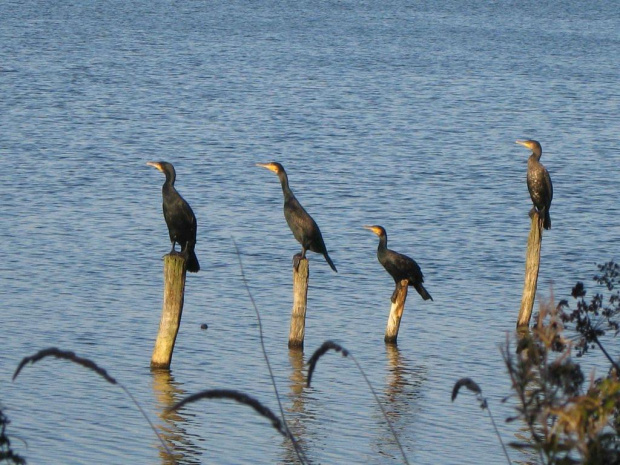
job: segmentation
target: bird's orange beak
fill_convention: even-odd
[[[161,163],[157,162],[147,162],[146,165],[156,168],[158,171],[163,172],[163,167],[162,169]]]
[[[262,167],[267,169],[275,173],[279,172],[278,171],[278,166],[273,163],[256,163],[256,166]]]
[[[530,141],[525,141],[517,140],[516,143],[525,147],[531,150],[532,150],[533,145],[532,144]]]
[[[371,231],[377,235],[379,236],[381,234],[381,230],[377,226],[365,225],[362,227],[364,228]]]

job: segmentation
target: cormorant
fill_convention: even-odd
[[[171,253],[175,253],[175,244],[179,243],[181,247],[181,253],[185,255],[187,271],[192,272],[197,272],[201,269],[199,263],[194,251],[196,240],[197,225],[196,218],[190,206],[181,196],[177,191],[174,186],[176,175],[173,165],[167,162],[162,161],[158,162],[148,162],[147,165],[151,166],[164,173],[166,178],[162,188],[163,206],[164,217],[167,225],[172,246]]]
[[[289,186],[287,175],[282,165],[276,162],[258,163],[256,165],[267,169],[277,174],[281,183],[284,196],[284,216],[295,238],[302,246],[302,251],[294,256],[294,265],[296,270],[301,259],[305,258],[306,249],[323,255],[333,271],[337,272],[336,268],[329,256],[320,230],[317,224],[301,205],[294,195]]]
[[[409,282],[409,286],[413,286],[424,300],[433,300],[423,285],[424,279],[423,274],[418,264],[412,258],[394,251],[387,248],[387,235],[386,231],[382,226],[376,225],[364,226],[364,228],[369,230],[376,234],[380,239],[377,254],[378,260],[393,278],[396,284],[396,286],[391,298],[391,302],[395,302],[397,294],[400,288],[400,282],[406,278]]]
[[[540,143],[534,140],[528,140],[524,141],[517,141],[515,142],[533,151],[528,160],[527,183],[528,188],[534,207],[530,214],[537,210],[540,215],[544,217],[543,225],[544,229],[551,229],[551,222],[549,210],[553,196],[553,188],[550,176],[546,168],[540,162],[542,151]]]

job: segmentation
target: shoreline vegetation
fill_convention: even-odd
[[[603,338],[610,335],[615,341],[620,329],[620,290],[620,265],[611,261],[598,265],[599,273],[593,279],[603,290],[594,294],[587,301],[585,285],[579,281],[572,289],[573,306],[566,300],[562,300],[556,305],[553,297],[541,304],[533,328],[517,331],[515,348],[508,335],[501,352],[510,382],[511,394],[502,401],[516,400],[516,415],[506,418],[506,422],[522,421],[526,432],[507,445],[528,458],[526,462],[554,465],[577,464],[604,465],[620,463],[620,367],[604,346]],[[588,380],[576,360],[598,347],[611,365],[605,374],[595,376],[594,371]],[[487,411],[509,464],[513,463],[509,457],[481,389],[471,378],[462,378],[455,383],[452,396],[454,402],[462,386],[474,392],[482,409]]]

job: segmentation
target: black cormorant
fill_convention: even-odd
[[[192,272],[197,272],[201,269],[199,263],[194,251],[196,240],[197,225],[196,218],[190,206],[181,196],[177,191],[174,186],[176,175],[173,165],[167,162],[162,161],[158,162],[148,162],[147,165],[151,166],[164,173],[166,178],[162,188],[163,206],[164,217],[167,225],[172,246],[171,253],[175,253],[175,244],[179,243],[181,247],[181,253],[185,255],[187,271]]]
[[[302,251],[294,256],[294,265],[297,270],[300,259],[305,258],[306,251],[309,250],[323,255],[332,269],[337,272],[336,268],[329,256],[319,227],[298,201],[289,187],[287,175],[282,165],[276,162],[269,163],[257,163],[256,165],[267,169],[277,174],[281,183],[284,196],[284,216],[295,238],[302,246]]]
[[[423,285],[424,279],[423,274],[418,264],[412,258],[394,251],[387,248],[387,234],[384,228],[378,225],[363,226],[377,235],[380,239],[377,254],[378,260],[393,278],[396,284],[396,286],[390,301],[395,302],[398,291],[400,287],[400,282],[406,278],[409,282],[409,286],[413,286],[424,300],[433,300]]]
[[[533,151],[528,160],[527,184],[530,195],[535,208],[544,219],[543,225],[544,229],[551,229],[551,222],[549,210],[553,196],[553,188],[550,176],[547,169],[540,162],[542,151],[540,143],[534,140],[528,140],[524,141],[517,141],[515,142]]]

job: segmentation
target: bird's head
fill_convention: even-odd
[[[365,225],[364,228],[369,230],[373,232],[375,234],[380,237],[382,237],[386,235],[386,231],[385,230],[382,226],[376,225]]]
[[[535,140],[517,140],[516,143],[525,147],[529,149],[534,153],[540,154],[543,151],[539,142]]]
[[[276,162],[271,162],[269,163],[256,163],[256,166],[262,167],[267,169],[277,174],[279,174],[285,171],[283,167],[280,163]]]
[[[164,173],[172,168],[172,166],[169,162],[162,161],[156,162],[150,161],[146,163],[147,165],[155,168],[159,171]]]

